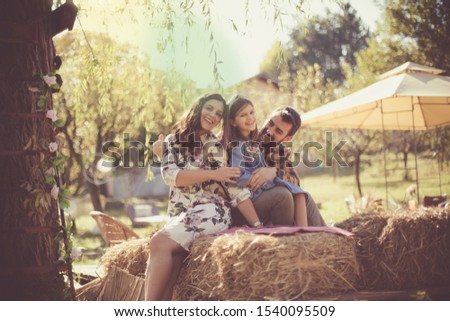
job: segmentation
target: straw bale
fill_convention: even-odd
[[[422,208],[414,212],[404,210],[382,214],[376,213],[370,213],[354,216],[336,225],[355,233],[357,240],[357,255],[358,261],[361,266],[361,278],[358,287],[370,290],[394,290],[435,286],[450,285],[450,209],[434,208]]]
[[[389,289],[399,289],[412,287],[435,286],[445,284],[450,284],[450,211],[441,211],[432,208],[411,214],[406,212],[398,213],[389,220],[380,237],[380,244],[384,249],[383,262],[385,266],[385,272],[391,282]]]
[[[178,280],[175,295],[176,300],[300,300],[318,298],[325,295],[329,296],[353,290],[358,271],[355,249],[355,243],[352,238],[328,233],[302,233],[286,236],[259,235],[240,231],[233,234],[201,237],[193,243],[190,254]]]
[[[130,240],[110,247],[101,258],[100,260],[104,267],[106,274],[108,274],[110,269],[114,266],[126,271],[132,275],[138,276],[145,273],[147,262],[150,250],[149,242],[149,238],[141,238],[143,239]]]
[[[97,278],[77,289],[76,290],[76,299],[79,301],[96,301],[100,292],[102,288],[102,279],[98,278]]]
[[[143,301],[145,293],[145,283],[144,278],[130,274],[130,273],[115,266],[111,266],[107,275],[102,283],[102,288],[97,298],[98,301]]]
[[[383,278],[383,264],[380,258],[382,256],[383,250],[382,246],[379,241],[379,238],[383,232],[383,230],[387,224],[389,217],[386,213],[381,213],[377,211],[373,211],[355,215],[344,221],[335,225],[338,227],[354,233],[356,238],[356,247],[357,257],[361,272],[357,287],[360,289],[369,289],[382,288],[379,284],[384,282],[379,280]]]

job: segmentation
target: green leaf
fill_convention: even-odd
[[[53,123],[55,127],[64,127],[65,123],[66,122],[62,119],[59,119],[57,120]]]
[[[69,234],[71,230],[73,225],[73,221],[70,216],[71,215],[65,215],[66,221],[65,219],[66,223],[66,229],[68,233],[68,237],[72,236]],[[70,206],[70,201],[69,204]],[[65,208],[67,208],[66,206]],[[61,204],[60,205],[61,207]]]
[[[55,157],[54,158],[52,162],[53,167],[57,167],[66,161],[66,157],[62,155],[59,155]]]
[[[45,179],[47,184],[48,184],[52,185],[56,183],[54,177],[52,176],[46,176]]]
[[[62,188],[62,190],[60,192],[61,195],[64,196],[64,197],[69,195],[70,194],[70,190],[67,188]]]
[[[59,164],[58,166],[58,170],[62,175],[64,173],[65,169],[64,164]]]
[[[63,208],[69,208],[70,206],[70,202],[66,199],[61,199],[60,202],[60,207]]]

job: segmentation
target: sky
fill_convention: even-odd
[[[173,38],[162,51],[160,46],[167,32],[163,29],[148,25],[150,20],[160,22],[164,19],[158,15],[152,19],[145,14],[145,10],[133,8],[129,6],[117,13],[117,8],[123,8],[123,0],[109,0],[107,7],[104,1],[79,0],[74,2],[80,7],[79,20],[75,25],[75,29],[81,29],[80,24],[87,30],[99,30],[106,31],[118,41],[128,43],[141,51],[149,54],[151,67],[168,70],[175,69],[196,82],[199,87],[214,86],[213,69],[214,59],[210,56],[211,43],[209,39],[209,35],[205,30],[205,20],[202,14],[195,15],[193,19],[195,23],[191,28],[187,28],[183,21],[175,19]],[[245,0],[214,0],[211,9],[212,22],[211,26],[214,36],[213,46],[217,56],[217,67],[222,79],[222,85],[225,87],[256,75],[267,52],[275,42],[286,40],[290,28],[299,18],[298,14],[294,18],[288,15],[294,11],[287,7],[280,6],[281,10],[286,13],[283,27],[273,24],[273,8],[262,10],[259,0],[249,0],[249,16],[245,15]],[[371,30],[375,29],[376,21],[380,19],[381,12],[373,0],[349,0],[363,21]],[[306,0],[302,8],[304,15],[303,19],[313,15],[325,13],[325,7],[333,11],[338,10],[337,1],[329,0]],[[239,31],[233,29],[232,20]],[[248,18],[248,25],[244,24]],[[186,48],[186,36],[188,40]]]

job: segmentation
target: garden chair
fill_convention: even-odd
[[[91,211],[90,216],[96,221],[99,228],[101,234],[108,246],[118,244],[127,240],[141,238],[136,233],[123,223],[116,219],[110,216],[98,211]]]
[[[150,225],[153,223],[167,222],[170,216],[164,215],[160,215],[159,210],[154,202],[145,202],[147,203],[126,204],[126,212],[130,219],[133,227],[142,227]]]

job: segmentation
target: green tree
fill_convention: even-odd
[[[82,192],[84,187],[88,189],[94,209],[103,211],[100,199],[100,187],[103,177],[98,165],[104,162],[107,146],[111,146],[113,153],[109,155],[121,160],[120,164],[112,164],[116,168],[129,168],[131,163],[125,163],[124,151],[131,152],[128,140],[140,139],[139,143],[131,143],[135,147],[142,148],[139,153],[141,157],[133,166],[144,167],[143,158],[144,149],[148,146],[140,133],[140,128],[145,126],[149,133],[167,132],[173,115],[181,111],[184,107],[182,94],[190,89],[188,83],[179,81],[178,85],[183,84],[183,92],[176,92],[181,89],[170,84],[167,75],[149,68],[148,58],[138,56],[133,48],[115,42],[104,34],[87,33],[86,40],[82,34],[70,33],[56,42],[58,48],[65,52],[65,61],[61,69],[63,73],[70,74],[56,103],[57,109],[66,121],[64,132],[70,157],[66,180],[72,187],[75,194]]]
[[[62,72],[71,76],[65,82],[65,87],[56,103],[56,108],[64,117],[67,121],[64,131],[70,156],[77,164],[78,169],[83,172],[77,174],[86,178],[89,192],[94,209],[102,211],[99,186],[95,181],[98,170],[97,164],[102,157],[102,148],[104,143],[116,139],[119,134],[132,131],[136,127],[135,116],[140,114],[148,104],[149,96],[149,78],[148,68],[134,56],[130,54],[127,47],[117,45],[110,39],[104,35],[88,34],[89,46],[80,34],[68,34],[57,42],[57,48],[66,48]],[[95,51],[91,48],[100,49]]]
[[[343,129],[341,131],[344,138],[348,140],[349,143],[344,146],[343,151],[343,155],[345,158],[347,163],[354,168],[355,180],[359,195],[361,197],[363,196],[363,192],[360,177],[362,166],[366,163],[371,165],[371,162],[363,159],[363,155],[369,153],[376,153],[380,151],[382,147],[380,131],[353,129]]]
[[[408,158],[411,153],[416,154],[416,148],[418,153],[422,149],[429,149],[433,138],[429,131],[422,132],[402,131],[391,131],[389,137],[389,142],[387,148],[397,154],[401,156],[401,161],[403,165],[403,180],[407,181],[411,180],[410,171],[408,167]]]
[[[289,79],[288,73],[281,77],[281,86],[287,90],[289,86],[289,82],[294,85],[294,89],[292,93],[294,101],[294,106],[299,110],[303,112],[309,111],[334,99],[335,95],[334,91],[336,87],[331,81],[326,81],[326,77],[322,70],[321,66],[318,64],[300,67],[297,71],[294,79]]]
[[[297,70],[303,67],[316,64],[319,64],[324,75],[325,82],[328,79],[337,84],[343,83],[345,77],[342,68],[343,64],[347,63],[352,66],[356,66],[355,54],[362,49],[367,47],[366,40],[370,34],[368,28],[364,26],[361,20],[356,14],[356,11],[347,3],[342,6],[342,11],[338,13],[331,13],[328,9],[324,17],[317,16],[307,22],[306,26],[299,25],[291,32],[289,41],[282,48],[282,53],[280,53],[280,45],[276,43],[269,52],[262,65],[262,71],[269,72],[278,71],[278,75],[280,71],[278,67],[280,57],[286,60],[291,74],[295,75]]]
[[[418,52],[420,52],[421,59],[416,60],[416,62],[442,69],[446,71],[446,75],[450,75],[450,57],[448,53],[448,45],[450,42],[450,2],[447,0],[429,0],[425,1],[415,0],[412,1],[406,0],[385,1],[385,13],[390,35],[408,39],[412,41],[417,47]],[[440,166],[442,167],[444,161],[450,159],[450,148],[448,144],[441,146],[439,156]],[[448,126],[441,130],[441,136],[444,141],[446,137],[450,137],[450,127]]]
[[[418,49],[416,43],[389,36],[386,31],[379,27],[374,33],[372,37],[367,41],[368,47],[355,54],[356,66],[354,67],[346,63],[343,68],[346,79],[341,89],[343,93],[349,93],[365,87],[379,80],[379,76],[385,72],[390,70],[408,61],[420,63],[426,63],[424,55]]]
[[[417,43],[418,49],[426,58],[427,62],[434,67],[450,71],[450,57],[448,54],[448,45],[450,41],[450,2],[446,0],[429,0],[425,1],[417,0],[385,0],[385,9],[386,19],[389,26],[389,33],[392,35],[399,35],[403,38],[409,38],[413,40]]]

